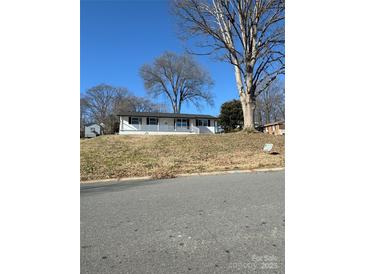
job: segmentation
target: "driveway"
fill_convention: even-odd
[[[81,273],[284,273],[284,171],[274,172],[248,173],[223,175],[186,177],[164,180],[103,185],[81,186]]]

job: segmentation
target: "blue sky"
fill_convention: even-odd
[[[81,0],[81,79],[80,88],[82,93],[87,89],[100,83],[104,83],[127,88],[137,96],[147,96],[143,81],[139,75],[139,69],[145,63],[150,63],[165,51],[172,51],[178,53],[184,53],[183,43],[178,39],[175,18],[169,13],[169,2],[161,0],[139,1],[102,1],[87,1]],[[215,83],[212,93],[215,97],[215,103],[213,107],[206,106],[199,111],[192,105],[185,105],[181,108],[183,113],[203,113],[215,115],[219,114],[221,104],[226,101],[239,98],[235,85],[233,69],[229,64],[215,61],[210,56],[194,56],[195,59],[209,71]],[[152,100],[157,103],[168,103],[168,101],[162,98]]]

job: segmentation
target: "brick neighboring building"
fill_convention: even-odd
[[[279,122],[268,123],[270,124],[265,124],[263,127],[263,132],[266,133],[276,135],[284,135],[285,133],[285,121],[277,121]]]

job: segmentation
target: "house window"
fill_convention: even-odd
[[[90,128],[91,131],[95,131],[95,128],[93,127]]]
[[[196,120],[197,126],[211,126],[208,124],[210,124],[208,120],[209,119],[198,119]]]
[[[130,124],[134,125],[138,125],[142,124],[142,118],[140,117],[131,117],[130,122]]]
[[[158,125],[158,118],[156,117],[147,117],[147,125]]]
[[[186,127],[188,126],[188,122],[186,118],[178,118],[176,121],[176,126],[179,127]]]

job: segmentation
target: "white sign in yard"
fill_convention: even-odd
[[[272,150],[273,146],[273,144],[265,144],[263,150],[265,152],[270,152]]]

